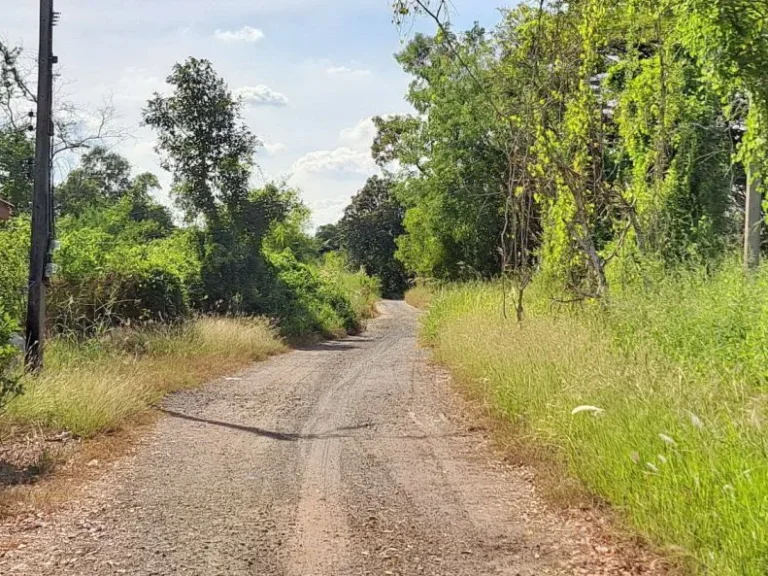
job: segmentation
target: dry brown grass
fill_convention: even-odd
[[[404,297],[406,302],[413,307],[420,309],[426,309],[430,304],[434,295],[434,289],[428,286],[421,284],[419,284],[406,292]]]
[[[156,417],[150,407],[168,393],[200,385],[215,378],[230,374],[288,349],[265,319],[202,318],[181,327],[138,331],[132,330],[115,331],[99,341],[76,343],[63,341],[53,342],[48,351],[46,369],[42,374],[25,382],[25,392],[8,406],[8,411],[0,417],[0,439],[10,450],[27,444],[25,468],[38,468],[38,462],[45,463],[45,470],[30,475],[29,480],[0,488],[0,516],[24,514],[49,509],[71,498],[87,480],[98,476],[110,462],[125,454]],[[47,441],[63,429],[76,436],[65,443]],[[31,437],[35,446],[29,446]]]
[[[67,430],[78,436],[85,437],[117,429],[168,393],[195,386],[286,350],[267,321],[258,319],[203,318],[181,328],[159,330],[147,333],[135,332],[113,336],[111,342],[88,346],[59,343],[51,349],[47,369],[40,375],[25,382],[25,393],[12,402],[3,418],[7,421],[46,428]]]

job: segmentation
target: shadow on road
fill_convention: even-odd
[[[294,442],[304,440],[316,440],[350,438],[361,438],[361,435],[348,433],[354,431],[374,428],[378,424],[372,423],[342,427],[332,430],[315,434],[286,433],[273,431],[261,428],[202,418],[188,415],[165,408],[158,408],[158,410],[172,417],[190,421],[224,427],[249,433],[279,441]],[[457,432],[438,435],[429,435],[425,434],[388,436],[384,435],[373,435],[368,438],[372,439],[422,440],[438,438],[465,437],[472,435],[472,433]]]
[[[356,350],[363,347],[356,344],[372,343],[375,339],[364,337],[350,337],[343,340],[331,340],[309,345],[299,345],[294,347],[295,350],[306,351],[326,351],[349,350]]]

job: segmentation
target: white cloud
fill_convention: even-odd
[[[263,147],[268,155],[273,156],[284,152],[288,150],[288,148],[285,144],[281,143],[264,143]]]
[[[156,92],[161,93],[168,88],[165,81],[145,68],[135,67],[126,67],[118,81],[115,93],[115,99],[128,102],[144,102],[150,98]]]
[[[238,30],[222,30],[218,29],[214,32],[214,36],[217,40],[228,43],[244,42],[249,43],[254,43],[264,39],[264,33],[259,29],[247,25]]]
[[[360,121],[354,126],[342,130],[339,136],[342,142],[352,148],[360,150],[369,150],[376,135],[376,128],[373,122],[373,118],[369,117]]]
[[[358,150],[364,150],[369,151],[373,143],[377,133],[377,129],[373,121],[373,117],[369,117],[361,120],[355,125],[351,127],[343,129],[339,134],[340,141],[349,147]],[[378,115],[385,120],[396,116],[396,114],[383,114]]]
[[[284,94],[275,91],[265,85],[257,85],[255,86],[247,86],[234,89],[235,96],[243,98],[244,101],[250,104],[260,106],[287,106],[288,100]]]
[[[330,75],[343,75],[366,76],[373,74],[370,70],[364,69],[355,69],[344,66],[329,66],[325,71]]]
[[[368,152],[355,150],[345,147],[341,147],[334,150],[324,150],[311,152],[298,159],[293,166],[294,172],[315,173],[323,173],[332,172],[346,174],[366,175],[377,171],[377,167]]]

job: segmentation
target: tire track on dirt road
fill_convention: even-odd
[[[61,509],[33,523],[6,522],[0,526],[0,549],[11,548],[0,560],[0,574],[34,576],[175,575],[346,576],[383,575],[462,576],[576,574],[650,574],[642,562],[630,562],[616,554],[600,556],[589,528],[548,511],[536,496],[528,469],[506,466],[490,448],[488,435],[470,425],[446,375],[428,364],[428,352],[416,346],[417,311],[402,302],[382,302],[380,313],[363,335],[301,349],[253,366],[234,380],[215,382],[199,390],[172,395],[163,405],[168,414],[134,451]]]

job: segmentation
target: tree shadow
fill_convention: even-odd
[[[341,427],[324,433],[314,434],[286,433],[268,430],[262,428],[206,419],[188,415],[165,408],[159,408],[160,411],[172,417],[190,421],[214,425],[242,431],[279,441],[295,442],[301,440],[314,440],[334,438],[341,438],[352,437],[347,432],[368,428],[372,426],[371,424],[365,424],[353,426]]]
[[[313,434],[287,433],[268,430],[258,427],[242,425],[192,416],[164,408],[157,409],[169,416],[189,421],[224,427],[249,433],[278,441],[289,442],[352,438],[364,438],[358,434],[351,434],[350,432],[375,428],[379,424],[371,423],[341,427],[321,433]],[[468,432],[461,432],[433,435],[428,434],[402,435],[374,435],[367,437],[371,439],[423,440],[430,439],[468,437],[479,432],[476,430]]]
[[[52,468],[52,461],[46,454],[42,454],[34,463],[23,465],[18,465],[3,461],[0,461],[0,487],[5,487],[34,484]]]
[[[307,344],[294,346],[295,350],[306,351],[328,351],[326,352],[339,351],[358,350],[364,347],[356,344],[361,343],[367,343],[375,341],[371,338],[361,337],[349,337],[342,340],[330,340],[317,343]]]

